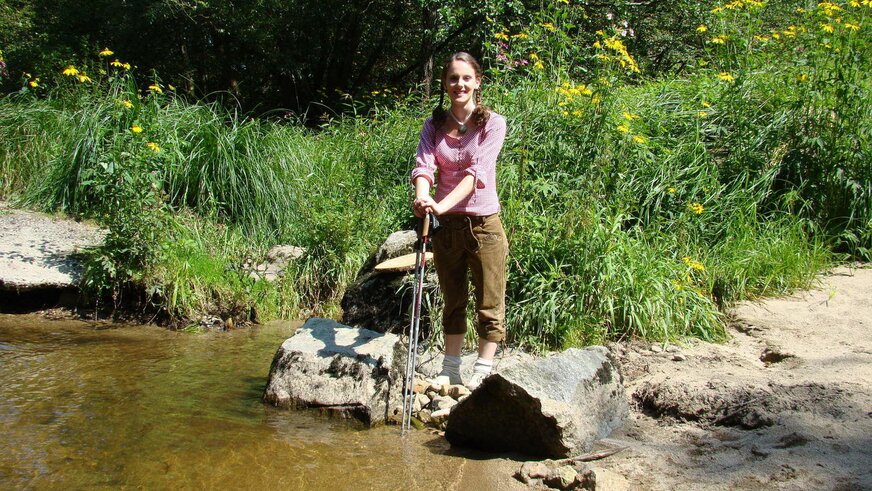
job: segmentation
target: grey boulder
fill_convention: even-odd
[[[274,357],[264,395],[264,401],[277,406],[296,408],[321,408],[355,418],[370,426],[385,422],[390,408],[401,404],[401,390],[406,351],[398,336],[344,326],[330,319],[311,318],[292,337],[284,341]]]
[[[605,437],[623,422],[628,412],[622,379],[616,360],[606,347],[597,346],[584,349],[571,349],[547,358],[537,359],[507,367],[490,376],[467,398],[454,407],[448,420],[445,436],[452,445],[470,447],[499,452],[518,452],[539,457],[564,457],[591,450],[594,441]]]

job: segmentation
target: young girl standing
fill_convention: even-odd
[[[470,54],[460,52],[451,56],[444,65],[441,80],[440,104],[424,124],[417,151],[416,165],[411,175],[416,197],[413,206],[416,216],[423,217],[427,212],[438,216],[442,228],[432,239],[435,264],[444,301],[443,322],[445,337],[445,355],[442,369],[436,381],[440,384],[463,384],[460,372],[460,356],[466,330],[466,313],[468,294],[468,272],[473,286],[477,316],[478,356],[472,375],[466,385],[474,390],[491,371],[498,344],[505,339],[505,306],[507,239],[499,216],[500,208],[496,187],[496,161],[502,147],[506,132],[505,118],[481,104],[481,67]],[[447,93],[451,106],[446,111],[442,104]],[[429,192],[435,184],[435,198]]]

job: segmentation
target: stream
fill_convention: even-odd
[[[65,320],[49,320],[37,315],[0,315],[0,489],[112,489],[131,487],[153,489],[445,489],[459,486],[494,487],[482,459],[468,467],[469,457],[451,449],[443,438],[426,431],[414,431],[403,438],[395,425],[366,429],[346,420],[332,419],[312,410],[296,411],[275,408],[260,401],[273,355],[283,340],[292,335],[299,323],[280,322],[227,332],[196,334],[169,331],[159,327]]]

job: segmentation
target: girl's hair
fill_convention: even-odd
[[[482,73],[480,65],[473,56],[465,52],[459,52],[452,55],[448,58],[443,66],[440,79],[440,94],[438,106],[433,110],[432,117],[434,124],[438,127],[445,123],[448,116],[447,110],[443,107],[445,91],[445,80],[451,63],[455,61],[461,61],[470,65],[473,69],[477,78],[481,79]],[[471,118],[477,126],[481,127],[485,125],[490,117],[491,109],[481,104],[481,86],[474,91],[476,107],[472,113]]]

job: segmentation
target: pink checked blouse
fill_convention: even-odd
[[[439,202],[447,195],[468,175],[475,176],[475,187],[472,193],[461,201],[446,213],[485,216],[497,213],[501,210],[496,188],[496,161],[502,147],[506,133],[506,123],[504,117],[492,111],[485,127],[479,127],[458,138],[447,135],[442,128],[436,128],[431,117],[424,124],[417,150],[416,165],[411,174],[411,180],[414,184],[416,177],[423,176],[433,185],[434,177],[438,170],[435,201]]]

